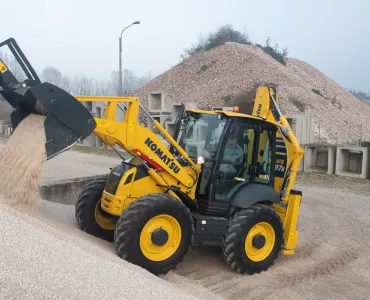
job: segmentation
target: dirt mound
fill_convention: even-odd
[[[135,92],[147,105],[148,95],[153,92],[161,92],[173,93],[179,102],[196,102],[199,108],[208,109],[214,106],[231,106],[233,98],[251,91],[257,83],[272,83],[278,86],[278,92],[280,96],[280,105],[284,114],[297,115],[310,115],[316,118],[316,136],[320,126],[321,138],[325,141],[334,143],[338,142],[359,141],[362,127],[362,139],[370,139],[370,133],[370,107],[363,103],[318,70],[303,61],[290,58],[285,66],[276,61],[257,46],[228,43],[210,51],[199,53],[189,58],[157,77]]]
[[[46,160],[45,145],[45,136],[44,123],[45,117],[36,115],[30,115],[22,121],[12,134],[4,148],[0,152],[0,193],[3,197],[3,202],[18,208],[33,211],[36,207],[39,184],[41,178],[43,166]]]

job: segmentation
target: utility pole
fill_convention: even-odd
[[[119,96],[122,96],[123,94],[123,86],[122,69],[122,35],[124,31],[125,30],[133,25],[137,25],[140,24],[140,21],[136,21],[131,24],[123,29],[119,38],[119,92]]]

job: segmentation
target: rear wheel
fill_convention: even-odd
[[[76,203],[75,211],[75,215],[78,226],[81,230],[86,232],[94,236],[101,238],[110,242],[113,241],[115,225],[114,217],[103,211],[100,206],[102,196],[107,178],[107,176],[102,176],[88,183],[81,192]]]
[[[259,273],[266,270],[272,265],[279,254],[283,243],[283,226],[280,218],[274,210],[265,205],[257,204],[247,209],[243,209],[235,214],[230,222],[229,228],[224,240],[223,251],[224,257],[228,264],[237,272],[250,274]]]
[[[189,251],[194,232],[193,221],[190,212],[183,203],[168,195],[162,194],[149,194],[138,199],[129,205],[123,213],[117,223],[114,241],[117,252],[120,257],[136,265],[140,266],[157,275],[161,274],[165,274],[170,270],[175,268],[184,258]]]

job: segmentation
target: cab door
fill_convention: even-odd
[[[228,203],[232,194],[241,186],[250,183],[255,183],[273,186],[274,178],[274,163],[275,159],[274,151],[276,130],[274,126],[255,120],[248,119],[244,120],[239,119],[231,129],[226,133],[219,155],[219,162],[216,166],[213,189],[214,193],[212,199],[217,202],[224,202]],[[235,144],[235,136],[237,136],[237,140]],[[228,148],[232,148],[230,153]]]

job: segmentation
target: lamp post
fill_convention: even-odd
[[[120,36],[119,41],[119,96],[122,96],[123,94],[123,89],[122,72],[122,35],[125,30],[133,25],[137,25],[140,24],[140,21],[136,21],[131,24],[123,29]]]

